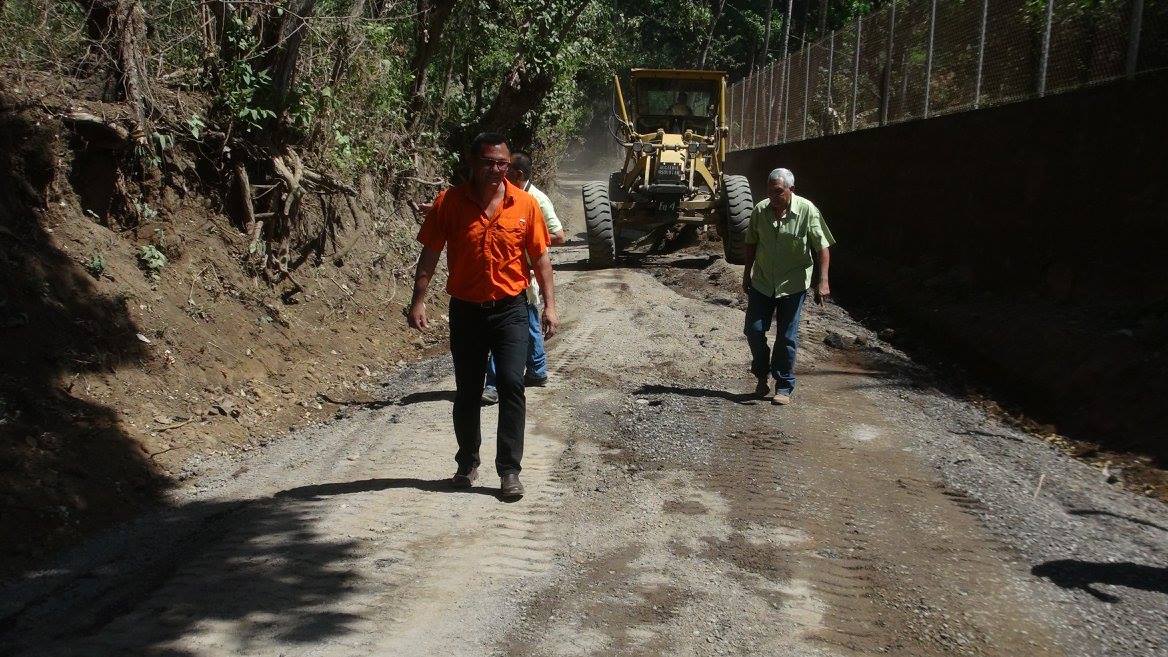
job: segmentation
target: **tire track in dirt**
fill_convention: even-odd
[[[588,285],[566,286],[562,295],[580,309],[572,334],[559,357],[561,378],[573,377],[573,387],[595,389],[585,416],[572,423],[579,445],[593,444],[599,450],[586,456],[586,468],[595,468],[598,485],[577,481],[576,492],[586,498],[567,505],[562,516],[593,527],[590,534],[568,544],[571,564],[527,609],[524,623],[505,645],[507,653],[539,655],[598,654],[660,655],[670,653],[693,654],[699,644],[712,654],[738,641],[755,646],[759,654],[787,654],[798,644],[803,654],[819,654],[794,633],[800,620],[814,628],[823,608],[810,590],[787,581],[783,569],[766,566],[781,549],[768,527],[758,525],[757,512],[774,510],[762,488],[756,510],[738,515],[721,493],[707,488],[708,471],[691,467],[698,464],[657,452],[651,435],[631,445],[611,444],[605,425],[630,413],[631,431],[642,424],[637,411],[656,407],[654,400],[677,392],[687,407],[662,427],[663,433],[679,441],[708,447],[741,411],[724,400],[705,398],[675,374],[695,354],[684,339],[644,341],[644,336],[672,322],[687,323],[684,311],[656,306],[661,299],[643,288],[657,285],[645,276],[619,269]],[[660,377],[655,384],[628,380],[630,372]],[[770,458],[758,451],[759,473],[765,472]],[[640,402],[627,409],[629,390],[635,390]],[[745,555],[737,560],[722,554],[728,547]],[[805,600],[801,610],[788,603],[801,595]],[[583,366],[576,355],[582,351],[591,351]],[[734,621],[746,617],[752,619],[748,627]],[[658,355],[652,359],[642,351],[648,347]],[[631,362],[656,366],[625,367]],[[598,502],[605,512],[595,517]]]
[[[595,356],[584,366],[565,369],[596,390],[605,411],[588,415],[593,427],[610,415],[617,438],[602,441],[599,467],[650,473],[657,467],[691,476],[681,482],[662,475],[651,493],[627,481],[597,491],[631,500],[659,495],[668,482],[675,482],[681,494],[665,501],[675,513],[719,516],[724,529],[673,537],[670,557],[696,573],[714,567],[748,594],[769,603],[762,616],[773,621],[769,633],[742,633],[725,645],[725,630],[705,644],[653,643],[700,654],[749,646],[748,655],[762,646],[791,653],[876,654],[890,651],[926,655],[973,651],[1003,655],[1029,636],[1032,654],[1059,654],[1054,641],[1026,613],[1012,619],[999,611],[1019,605],[1014,593],[995,589],[996,582],[1015,578],[1003,568],[999,547],[975,522],[977,516],[950,502],[940,486],[905,460],[896,442],[896,427],[860,396],[837,393],[838,383],[829,377],[808,379],[798,407],[786,410],[747,401],[744,381],[725,380],[726,372],[743,366],[732,360],[746,350],[735,330],[741,316],[717,306],[695,311],[656,291],[641,272],[619,269],[626,296],[615,298],[607,281],[574,291],[595,312],[623,303]],[[592,624],[594,641],[585,654],[640,650],[627,632],[610,623]],[[559,582],[554,596],[541,599],[570,618],[583,612],[562,600],[589,592],[581,582]],[[637,546],[640,564],[656,549],[655,539],[629,528],[625,545]],[[638,578],[624,566],[590,573],[602,586]],[[685,586],[686,576],[672,576],[681,599],[700,599],[710,592]],[[666,625],[677,636],[686,636],[694,619],[676,612]],[[567,647],[553,642],[522,654],[571,654]],[[702,502],[695,484],[722,499],[721,512]],[[959,595],[978,598],[974,605],[945,586],[949,582],[963,589]],[[597,371],[613,373],[615,380],[590,380]],[[653,367],[620,367],[620,363],[639,361]],[[604,563],[603,550],[584,563]],[[537,613],[539,626],[556,619]],[[694,340],[678,339],[689,331]]]

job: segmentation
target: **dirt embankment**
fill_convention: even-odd
[[[176,148],[160,176],[141,185],[137,224],[123,226],[110,203],[121,185],[110,153],[64,123],[55,109],[75,100],[12,88],[0,102],[0,266],[5,271],[0,300],[0,534],[5,535],[2,572],[12,573],[96,528],[126,517],[163,494],[169,484],[197,472],[200,455],[252,449],[275,433],[337,413],[343,404],[368,399],[368,387],[395,367],[443,342],[441,330],[423,337],[406,333],[400,312],[411,288],[415,216],[370,178],[362,179],[358,198],[340,233],[321,236],[296,275],[306,289],[289,304],[261,278],[246,274],[249,246],[220,191],[206,184],[195,155]],[[84,100],[83,109],[98,116],[115,114],[118,108]]]

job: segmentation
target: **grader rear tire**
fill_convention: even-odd
[[[737,175],[726,175],[723,179],[723,204],[722,235],[725,258],[729,264],[741,265],[745,264],[745,239],[753,207],[753,202],[749,182],[745,176]]]
[[[615,262],[616,256],[613,214],[609,195],[608,182],[593,181],[582,184],[582,195],[587,233],[589,258],[589,264],[595,267],[612,266]]]

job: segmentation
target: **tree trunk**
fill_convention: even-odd
[[[86,15],[86,32],[89,42],[86,59],[87,65],[106,67],[110,74],[114,99],[125,100],[130,106],[135,124],[135,139],[144,143],[148,127],[148,120],[152,103],[147,66],[145,13],[139,0],[75,0]]]
[[[724,11],[726,0],[716,0],[711,2],[711,7],[713,11],[711,20],[707,31],[703,40],[703,44],[700,56],[698,60],[697,68],[704,68],[706,63],[717,25]]]
[[[533,75],[529,74],[522,55],[515,60],[510,71],[505,78],[495,99],[480,122],[479,129],[484,130],[506,132],[521,122],[524,115],[529,111],[536,108],[551,89],[554,83],[554,78],[550,71],[543,71]]]
[[[548,60],[542,66],[532,67],[528,62],[529,53],[525,49],[517,55],[509,72],[505,78],[494,101],[479,124],[480,129],[505,132],[519,124],[526,113],[538,107],[554,85],[555,79],[552,63],[563,46],[570,40],[580,14],[592,3],[588,0],[584,0],[551,24],[545,34],[527,34],[525,43],[556,44],[549,53],[544,53]],[[538,29],[529,21],[525,29],[530,30]]]
[[[363,16],[365,8],[365,0],[354,0],[346,21],[344,30],[335,48],[335,54],[330,79],[331,86],[336,87],[347,73],[351,61],[352,45],[356,31],[356,23]]]
[[[215,71],[216,65],[226,52],[224,39],[226,23],[230,9],[225,0],[203,0],[199,5],[199,13],[201,25],[201,34],[203,41],[203,65],[210,72]]]
[[[444,119],[449,95],[455,78],[456,58],[456,49],[457,43],[452,41],[450,47],[447,58],[446,69],[440,94],[438,107],[434,114],[433,131],[437,134],[440,130],[441,124]]]
[[[301,44],[307,33],[307,20],[315,10],[316,0],[288,0],[284,5],[271,7],[263,21],[266,28],[261,37],[261,51],[267,53],[264,64],[272,79],[273,106],[282,123],[287,122],[288,117],[284,116],[295,79]]]
[[[417,126],[422,119],[421,115],[425,105],[425,97],[427,88],[429,64],[438,51],[443,30],[447,21],[457,4],[458,0],[417,0],[416,38],[414,52],[410,60],[409,69],[412,75],[409,112],[411,119],[411,126]]]
[[[769,46],[772,28],[772,21],[774,0],[768,0],[765,15],[765,29],[762,50],[762,61],[764,65],[768,59],[769,51]]]
[[[811,0],[804,0],[804,3],[802,15],[802,25],[800,49],[806,48],[808,44],[809,22],[809,16]]]
[[[829,5],[829,0],[820,0],[818,16],[818,27],[817,36],[821,36],[827,32],[827,25]]]
[[[789,44],[791,31],[793,11],[793,0],[788,0],[786,12],[784,16],[784,30],[782,52],[781,57],[786,58],[789,50]]]

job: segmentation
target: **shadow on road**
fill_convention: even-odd
[[[1122,599],[1094,588],[1095,584],[1106,584],[1161,593],[1168,595],[1168,568],[1136,564],[1128,562],[1100,563],[1066,559],[1051,561],[1034,566],[1031,571],[1033,575],[1051,580],[1054,584],[1067,589],[1080,589],[1105,602],[1112,603],[1118,602]]]
[[[367,547],[360,539],[333,531],[320,519],[325,510],[337,508],[327,497],[406,489],[437,493],[476,494],[500,498],[497,487],[451,488],[447,479],[380,478],[295,487],[266,498],[243,501],[199,501],[148,514],[56,562],[53,568],[9,582],[0,591],[0,642],[10,655],[164,655],[178,657],[200,654],[207,640],[237,646],[268,643],[288,645],[287,654],[299,654],[295,645],[324,645],[367,630],[347,600],[365,594],[373,584],[361,574]],[[346,505],[355,513],[364,507],[359,499]],[[198,646],[185,643],[192,636],[200,636]]]
[[[618,259],[615,264],[600,267],[591,265],[587,258],[572,262],[557,263],[553,268],[557,271],[590,271],[600,269],[643,269],[647,270],[668,268],[702,270],[709,266],[719,257],[715,255],[679,258],[674,258],[667,255],[645,254],[627,254]]]
[[[1103,510],[1085,509],[1073,509],[1068,511],[1068,514],[1078,516],[1107,516],[1133,523],[1157,529],[1164,531],[1168,531],[1168,527],[1149,521],[1125,515]]]
[[[416,478],[379,478],[373,479],[311,485],[286,490],[276,494],[276,498],[287,498],[310,499],[339,495],[407,488],[428,492],[466,494],[478,494],[498,497],[498,489],[481,486],[457,489],[451,487],[449,479],[428,480]]]
[[[601,267],[591,265],[586,257],[577,261],[571,262],[557,263],[553,266],[555,271],[569,271],[573,272],[588,271],[599,269],[603,269],[620,268],[625,265],[618,263],[616,265]]]
[[[214,628],[229,644],[242,646],[262,640],[291,644],[314,644],[355,632],[356,616],[337,611],[338,603],[361,590],[362,578],[350,564],[360,556],[360,542],[349,537],[328,535],[317,528],[318,502],[311,499],[269,498],[243,502],[196,502],[143,517],[102,542],[101,554],[83,553],[67,558],[55,568],[12,582],[0,598],[0,640],[12,655],[163,655],[179,657],[201,652],[182,643],[185,637]]]
[[[737,393],[726,391],[703,388],[683,387],[665,385],[647,384],[636,390],[634,394],[646,395],[651,394],[670,394],[691,397],[712,398],[721,399],[743,405],[753,405],[761,402],[757,395],[750,393]]]
[[[444,401],[453,402],[455,397],[456,392],[451,390],[435,390],[433,391],[425,391],[413,393],[404,396],[396,402],[399,405],[409,405],[421,403]]]

